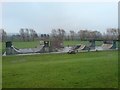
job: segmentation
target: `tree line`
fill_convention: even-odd
[[[119,30],[116,28],[109,28],[105,31],[107,32],[102,33],[96,30],[90,30],[84,29],[86,30],[80,30],[77,32],[73,30],[71,30],[68,32],[63,29],[52,29],[50,34],[38,34],[34,29],[22,28],[18,31],[20,32],[16,34],[8,35],[7,33],[4,29],[0,29],[0,40],[4,42],[7,41],[11,40],[12,41],[30,41],[41,40],[45,39],[58,38],[62,40],[69,40],[67,41],[72,40],[118,40],[118,39],[120,36],[119,34],[120,30]]]

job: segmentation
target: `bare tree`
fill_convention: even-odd
[[[81,40],[92,40],[101,39],[102,35],[99,31],[86,30],[80,30],[78,33]]]
[[[0,29],[0,41],[1,41],[5,42],[7,39],[7,34],[4,29]]]
[[[101,39],[102,35],[99,31],[90,31],[87,33],[89,33],[88,37],[89,35],[89,39],[96,40]]]
[[[119,36],[118,31],[118,29],[114,28],[108,28],[106,32],[106,36],[107,35],[109,40],[117,40],[118,38],[118,34]]]
[[[59,29],[55,30],[57,29],[52,29],[51,34],[52,37],[58,37],[62,39],[66,38],[65,37],[66,32],[65,31],[64,29]]]
[[[38,34],[37,33],[34,29],[29,29],[27,28],[23,29],[24,28],[20,29],[19,33],[20,32],[21,39],[24,41],[28,41],[32,40],[33,41],[38,38]]]
[[[52,29],[51,34],[52,37],[56,37],[57,35],[57,31],[54,29]]]
[[[84,40],[88,37],[87,34],[88,36],[88,31],[86,30],[81,30],[78,32],[80,39],[80,40]]]
[[[66,31],[63,29],[61,29],[61,31],[63,39],[65,39]]]
[[[52,35],[51,39],[52,38],[51,44],[52,48],[59,48],[63,47],[63,42],[65,35],[65,30],[61,29],[56,29],[58,30],[54,29],[51,31],[51,37]]]
[[[21,40],[25,41],[25,33],[23,28],[21,28],[19,32],[21,37]]]
[[[29,37],[30,37],[29,33],[29,29],[27,27],[25,30],[25,37],[26,41],[29,41]]]
[[[68,34],[67,36],[67,40],[69,41],[70,40],[70,36]]]
[[[28,29],[30,30],[29,33],[30,31],[30,36],[33,41],[36,39],[34,38],[38,38],[38,36],[37,32],[33,29]]]
[[[33,29],[29,29],[30,31],[30,39],[33,41],[34,40],[33,35]]]
[[[70,32],[71,39],[74,40],[75,38],[75,33],[72,29]]]

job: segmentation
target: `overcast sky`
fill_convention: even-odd
[[[69,30],[79,31],[81,29],[97,30],[103,32],[105,32],[106,29],[111,27],[112,28],[117,28],[118,26],[118,3],[116,2],[101,2],[103,3],[97,2],[73,2],[38,2],[12,2],[8,3],[8,2],[2,4],[2,27],[9,33],[18,33],[21,27],[22,28],[30,28],[34,29],[39,33],[50,33],[52,29],[56,29],[61,28],[69,32]]]

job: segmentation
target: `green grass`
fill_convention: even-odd
[[[75,40],[73,41],[64,41],[64,44],[65,46],[69,45],[73,45],[82,44],[89,45],[90,44],[89,41],[79,41]],[[96,41],[96,45],[99,46],[100,46],[104,43],[101,41]]]
[[[118,56],[117,51],[104,51],[99,52],[89,52],[73,54],[48,54],[21,56],[9,56],[3,57],[3,88],[49,88],[68,88],[66,87],[71,88],[114,88],[118,87]]]

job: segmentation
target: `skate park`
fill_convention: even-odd
[[[97,46],[96,44],[96,40],[92,40],[86,41],[89,43],[87,44],[82,44],[71,46],[63,46],[63,43],[61,42],[54,41],[44,40],[45,41],[40,41],[39,45],[33,48],[23,48],[25,49],[17,48],[17,47],[13,45],[11,41],[6,42],[6,47],[5,51],[6,50],[3,55],[4,56],[8,55],[12,55],[27,54],[34,54],[49,53],[71,53],[73,51],[74,53],[81,52],[97,51],[110,50],[117,50],[117,44],[116,42],[118,41],[112,40],[114,41],[106,40],[101,41],[104,43],[100,46]],[[57,42],[57,44],[55,43]]]
[[[43,2],[29,2],[17,3],[11,2],[13,3],[6,2],[2,4],[3,12],[2,11],[3,19],[2,17],[3,22],[0,30],[0,38],[1,42],[0,49],[2,58],[1,63],[1,81],[2,89],[12,88],[19,89],[50,88],[72,88],[70,89],[77,88],[88,88],[112,89],[119,89],[120,84],[118,78],[119,58],[119,46],[120,34],[119,36],[120,31],[118,23],[118,2],[105,2],[99,1],[101,2],[79,2],[75,1],[71,2],[62,1],[58,2]]]

